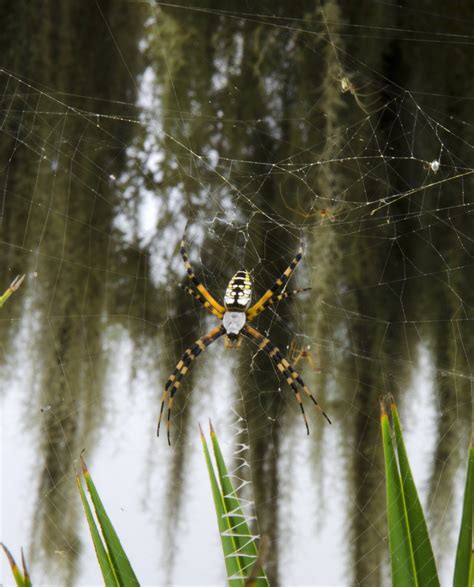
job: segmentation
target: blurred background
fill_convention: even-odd
[[[378,397],[392,392],[398,403],[442,578],[451,581],[467,451],[472,427],[473,279],[473,3],[457,2],[455,11],[439,0],[397,4],[374,1],[216,2],[20,1],[1,5],[0,60],[0,279],[3,292],[16,275],[26,273],[26,280],[1,311],[1,538],[17,557],[23,545],[35,585],[85,586],[102,583],[73,479],[81,449],[142,585],[223,585],[224,568],[197,427],[210,417],[234,466],[243,445],[249,466],[238,470],[246,484],[242,496],[255,501],[255,532],[271,540],[266,568],[273,585],[389,585],[384,473],[379,428]],[[313,290],[264,312],[256,323],[292,360],[333,421],[332,427],[306,402],[311,431],[308,438],[293,394],[266,358],[248,341],[240,351],[225,351],[222,339],[200,356],[175,399],[171,450],[155,430],[164,382],[188,345],[212,328],[217,320],[178,287],[186,278],[178,247],[187,222],[190,258],[200,279],[220,301],[231,276],[242,267],[251,271],[256,296],[263,293],[285,269],[303,240],[306,252],[290,286]],[[7,582],[10,571],[2,558],[0,576]]]

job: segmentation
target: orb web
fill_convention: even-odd
[[[389,573],[377,397],[392,392],[397,399],[442,578],[450,578],[471,422],[472,287],[472,133],[467,88],[455,79],[447,92],[440,71],[421,71],[429,63],[423,46],[467,50],[463,25],[448,16],[401,7],[393,28],[391,7],[363,20],[331,1],[322,9],[274,14],[156,4],[126,8],[142,22],[135,39],[146,64],[139,72],[122,25],[101,10],[94,15],[110,41],[111,61],[124,67],[122,85],[63,86],[55,77],[47,83],[21,64],[0,70],[2,273],[5,289],[16,274],[27,273],[23,286],[2,309],[3,410],[2,477],[4,541],[14,553],[25,546],[35,584],[50,584],[53,576],[77,586],[100,581],[74,487],[74,469],[82,449],[114,524],[142,582],[161,584],[215,584],[223,582],[224,568],[197,427],[212,419],[257,541],[269,539],[266,568],[284,584],[344,584],[350,574],[357,584],[389,584]],[[178,246],[188,222],[188,252],[198,278],[221,303],[230,278],[241,268],[251,272],[255,299],[271,286],[304,242],[305,254],[287,287],[312,289],[268,308],[254,323],[288,358],[333,421],[330,427],[303,393],[311,434],[307,436],[295,395],[265,353],[246,340],[240,350],[226,350],[220,338],[197,359],[173,403],[172,448],[154,434],[163,384],[186,348],[218,322],[178,286],[187,279]],[[72,71],[92,74],[92,65],[78,57]],[[412,50],[420,65],[406,61]]]

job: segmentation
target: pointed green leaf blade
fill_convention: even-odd
[[[400,422],[395,402],[392,397],[391,404],[392,421],[395,433],[396,445],[401,480],[412,547],[417,577],[419,585],[424,585],[435,587],[440,585],[434,556],[426,522],[421,505],[411,470],[405,446]]]
[[[84,477],[102,533],[115,574],[120,585],[128,587],[139,586],[139,583],[133,570],[129,560],[122,546],[118,536],[108,516],[82,456],[81,457],[81,464]]]
[[[0,544],[4,551],[6,555],[12,571],[13,576],[15,580],[17,587],[26,587],[24,579],[11,553],[3,543]]]
[[[28,572],[24,555],[23,550],[22,548],[21,550],[21,554],[22,564],[24,583],[25,587],[32,587],[32,583]]]
[[[201,439],[211,487],[221,540],[229,585],[232,587],[244,587],[244,582],[242,572],[237,554],[237,547],[231,534],[229,521],[227,517],[223,497],[214,470],[207,444],[202,430],[200,430]]]
[[[76,481],[85,513],[96,554],[104,581],[105,587],[119,587],[120,585],[115,576],[110,559],[107,553],[95,521],[80,479],[78,475],[76,475]]]
[[[472,540],[473,532],[473,507],[474,485],[474,442],[472,442],[469,453],[468,468],[465,487],[463,509],[461,519],[461,524],[457,549],[453,585],[455,587],[472,587],[474,576],[474,556]]]
[[[417,587],[418,585],[408,527],[408,522],[405,509],[402,486],[395,453],[392,441],[389,420],[382,401],[381,404],[381,424],[386,476],[386,492],[390,555],[393,587]]]
[[[242,509],[234,487],[229,475],[215,431],[210,422],[210,434],[221,488],[224,500],[224,505],[229,522],[231,534],[234,539],[237,551],[240,561],[240,565],[246,577],[252,569],[257,559],[257,550],[254,538],[247,523],[246,518]],[[268,581],[262,568],[259,574],[265,576],[257,578],[255,584],[259,587],[264,587],[268,586]]]

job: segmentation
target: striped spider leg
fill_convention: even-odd
[[[208,302],[200,292],[182,284],[179,284],[179,287],[192,296],[196,300],[200,302],[203,306],[220,319],[222,319],[223,315]]]
[[[262,311],[269,305],[273,303],[271,300],[277,291],[285,286],[294,270],[295,270],[302,258],[303,250],[303,246],[300,245],[298,252],[290,264],[280,277],[275,282],[271,288],[266,291],[256,303],[247,310],[247,321],[251,321]],[[296,293],[296,289],[295,292],[291,292],[292,294]]]
[[[246,324],[242,330],[242,335],[253,341],[261,350],[267,354],[281,374],[285,377],[287,382],[293,390],[296,398],[299,404],[308,435],[309,433],[309,428],[303,404],[301,398],[299,390],[295,383],[297,383],[302,387],[305,394],[309,397],[329,423],[331,424],[331,421],[316,399],[309,390],[302,378],[281,352],[279,348],[275,345],[266,337],[256,329]]]
[[[168,443],[170,446],[170,430],[172,405],[174,396],[181,384],[181,381],[188,371],[192,363],[199,355],[203,351],[211,344],[221,336],[225,334],[225,327],[221,324],[202,337],[195,341],[184,353],[181,359],[178,363],[175,369],[166,382],[163,394],[157,429],[157,436],[159,436],[161,422],[164,406],[169,393],[167,420],[167,435]]]
[[[309,291],[313,288],[298,288],[291,291],[287,291],[283,292],[278,295],[273,295],[260,305],[254,312],[251,318],[247,317],[247,321],[253,320],[253,319],[271,305],[273,305],[278,302],[285,299],[291,299],[296,295],[303,292]]]
[[[191,364],[202,351],[213,342],[225,333],[225,328],[221,325],[212,330],[206,335],[200,338],[191,345],[184,353],[172,374],[166,382],[161,405],[157,428],[157,436],[159,436],[161,422],[164,406],[169,393],[168,405],[167,428],[167,432],[168,444],[170,444],[170,432],[171,410],[174,396],[181,384],[181,381],[188,371]],[[187,275],[196,289],[183,285],[179,285],[182,289],[191,295],[203,305],[208,310],[221,320],[225,312],[225,308],[217,302],[197,278],[187,255],[186,246],[186,231],[180,243],[180,252],[186,269]]]
[[[310,288],[297,289],[289,292],[285,292],[275,295],[278,290],[285,286],[302,258],[304,246],[300,245],[298,252],[285,271],[254,305],[247,312],[247,322],[242,330],[241,334],[256,343],[270,358],[277,368],[286,378],[287,382],[292,388],[299,403],[300,407],[308,434],[309,434],[309,429],[300,394],[295,382],[299,384],[317,407],[329,423],[331,423],[329,418],[305,384],[301,377],[287,359],[273,343],[256,329],[247,324],[251,321],[270,305],[280,300],[292,297],[300,292],[309,290]]]
[[[197,278],[192,267],[187,255],[186,248],[186,234],[184,234],[180,246],[180,251],[187,273],[188,278],[190,279],[195,287],[201,295],[213,309],[222,317],[225,312],[225,308],[214,299],[214,298],[207,290]]]

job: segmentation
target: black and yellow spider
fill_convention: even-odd
[[[222,323],[194,342],[184,353],[175,369],[166,382],[162,400],[157,429],[158,437],[164,407],[168,394],[167,437],[170,445],[170,424],[173,399],[192,363],[203,350],[221,336],[226,335],[226,348],[240,347],[242,336],[252,340],[261,350],[267,354],[293,390],[300,407],[308,435],[309,428],[300,394],[296,384],[300,385],[330,424],[331,422],[294,368],[277,347],[267,337],[248,324],[269,306],[280,300],[286,299],[311,288],[297,289],[275,295],[277,291],[285,286],[302,257],[303,250],[302,245],[286,270],[254,305],[250,306],[252,291],[251,279],[248,271],[240,270],[231,279],[225,293],[223,306],[217,302],[197,278],[189,261],[186,251],[186,235],[181,242],[180,251],[188,276],[195,288],[180,286],[217,317]]]

